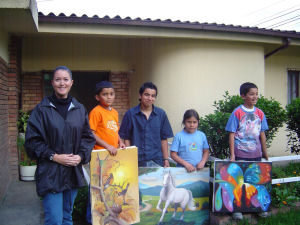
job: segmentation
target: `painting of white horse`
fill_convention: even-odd
[[[205,225],[209,225],[209,168],[204,168],[201,170],[188,173],[185,168],[179,167],[171,167],[167,168],[159,167],[139,167],[139,188],[140,192],[139,196],[140,202],[140,214],[141,222],[135,225]]]
[[[174,212],[171,218],[175,218],[178,206],[182,208],[182,214],[180,218],[180,220],[184,220],[184,213],[187,207],[192,211],[196,210],[196,209],[191,191],[184,188],[176,188],[174,180],[169,170],[168,172],[164,174],[163,181],[163,187],[161,190],[160,194],[160,198],[156,208],[160,211],[163,211],[159,221],[160,224],[162,222],[165,214],[170,204],[174,204]],[[162,202],[165,202],[165,206],[164,206],[163,210],[161,210],[160,206]]]

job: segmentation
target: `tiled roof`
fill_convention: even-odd
[[[268,29],[255,27],[243,26],[230,25],[211,23],[204,23],[185,21],[184,22],[179,20],[175,21],[169,20],[171,19],[163,20],[157,19],[157,20],[137,18],[133,19],[129,17],[123,18],[116,16],[112,18],[108,16],[100,17],[96,15],[89,17],[85,14],[78,16],[74,13],[69,16],[67,16],[63,13],[56,15],[52,13],[45,15],[41,12],[39,12],[39,22],[41,23],[45,22],[68,23],[100,24],[117,25],[129,26],[144,27],[152,27],[169,28],[184,29],[195,30],[210,31],[223,32],[238,33],[253,34],[269,36],[282,37],[287,38],[300,39],[300,32],[292,31],[287,31]]]

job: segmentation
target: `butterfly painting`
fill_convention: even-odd
[[[271,201],[271,176],[272,162],[258,162],[238,161],[234,162],[226,161],[215,161],[215,170],[213,204],[213,212],[263,212],[268,211]]]

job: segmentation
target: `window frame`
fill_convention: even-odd
[[[288,70],[287,79],[287,103],[290,104],[293,99],[298,98],[300,97],[300,92],[299,88],[300,84],[300,70],[294,69],[290,69]]]

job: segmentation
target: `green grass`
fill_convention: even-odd
[[[300,209],[298,209],[292,208],[291,210],[287,212],[283,212],[272,215],[266,218],[258,218],[258,225],[296,225],[300,224]],[[250,224],[247,219],[245,219],[237,223],[237,225],[246,225]]]

